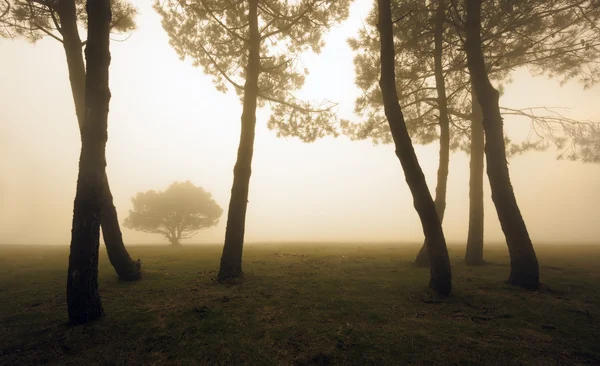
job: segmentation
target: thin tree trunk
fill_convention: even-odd
[[[135,281],[141,279],[141,259],[135,261],[131,258],[124,244],[116,210],[113,202],[113,198],[105,171],[103,178],[103,202],[101,220],[101,224],[102,232],[109,260],[116,272],[119,278],[124,281]]]
[[[248,61],[246,69],[246,81],[244,87],[243,112],[241,118],[241,132],[236,164],[234,168],[234,176],[229,207],[224,246],[221,259],[218,280],[223,280],[242,275],[242,260],[246,214],[247,208],[255,132],[258,91],[258,81],[260,69],[260,36],[258,26],[258,0],[250,0],[248,17],[250,36]]]
[[[511,272],[507,282],[528,289],[537,289],[539,285],[539,267],[536,255],[523,218],[519,209],[511,182],[507,163],[503,130],[503,122],[499,108],[499,92],[494,88],[489,80],[485,66],[485,62],[482,50],[481,31],[481,0],[466,0],[466,42],[467,62],[474,88],[483,112],[483,124],[486,138],[485,151],[488,177],[490,182],[492,196],[502,229],[505,235],[511,260]]]
[[[450,125],[447,101],[445,82],[443,71],[443,38],[444,22],[446,17],[445,4],[445,0],[438,0],[435,18],[434,53],[434,68],[438,103],[439,113],[440,137],[439,166],[437,174],[436,194],[434,202],[440,222],[443,222],[446,207],[447,185],[449,170],[450,142]],[[414,264],[420,267],[424,267],[429,265],[429,258],[427,254],[427,241],[425,241],[418,254]]]
[[[85,65],[82,53],[82,44],[77,26],[76,6],[73,0],[62,0],[57,8],[61,26],[61,31],[68,68],[71,88],[79,127],[81,133],[84,122],[85,106],[85,82],[86,74]],[[103,179],[103,205],[101,219],[102,231],[109,259],[120,279],[129,281],[141,279],[141,260],[133,261],[126,248],[123,241],[117,214],[106,173]]]
[[[85,113],[82,134],[82,144],[75,201],[67,283],[67,300],[69,320],[74,324],[86,323],[102,316],[104,311],[100,299],[97,280],[98,274],[98,256],[101,214],[104,195],[103,190],[103,179],[106,167],[105,153],[107,137],[107,123],[110,95],[108,80],[110,60],[109,39],[111,15],[110,0],[88,0],[87,6],[88,20],[88,43],[85,51],[88,67],[85,86]]]
[[[62,0],[57,7],[57,11],[61,26],[61,33],[63,37],[63,46],[65,53],[68,69],[71,89],[77,117],[80,133],[81,134],[85,116],[85,82],[86,74],[85,65],[82,53],[82,42],[79,34],[77,20],[76,8],[74,0]]]
[[[439,217],[436,212],[436,208],[428,188],[424,175],[416,157],[410,136],[409,136],[398,99],[395,83],[393,29],[390,0],[378,0],[379,22],[378,26],[380,34],[381,49],[380,53],[381,63],[381,75],[379,83],[383,99],[385,114],[388,120],[396,149],[396,153],[404,171],[406,180],[412,193],[415,208],[419,215],[427,242],[426,246],[431,262],[431,272],[430,287],[440,295],[445,296],[451,294],[451,268],[445,240]]]
[[[484,236],[484,195],[483,191],[484,177],[485,137],[483,125],[483,117],[480,105],[475,94],[473,85],[471,89],[472,107],[471,132],[470,163],[469,204],[469,223],[467,243],[466,247],[465,260],[468,265],[479,265],[484,264],[483,256]]]

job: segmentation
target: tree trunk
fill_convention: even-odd
[[[250,36],[248,61],[246,69],[246,81],[244,87],[243,112],[241,118],[241,132],[236,164],[234,168],[234,176],[229,207],[224,246],[218,276],[218,281],[242,275],[242,259],[246,214],[247,208],[255,132],[258,91],[258,81],[260,69],[260,36],[258,26],[258,0],[250,0],[248,18],[250,30]]]
[[[505,235],[511,260],[511,271],[508,282],[529,289],[537,289],[539,285],[539,266],[533,246],[517,203],[513,188],[511,184],[506,156],[503,128],[503,122],[499,108],[499,93],[492,85],[488,77],[482,50],[481,31],[481,0],[467,0],[466,5],[467,18],[466,23],[466,42],[467,62],[475,91],[483,112],[483,124],[486,138],[485,151],[488,177],[490,182],[492,196],[502,229]]]
[[[446,18],[445,4],[445,0],[438,0],[435,18],[434,58],[435,76],[439,113],[440,137],[439,166],[437,175],[436,194],[434,203],[440,222],[443,222],[446,207],[447,185],[449,170],[450,142],[450,124],[447,101],[445,82],[443,71],[443,38],[444,22]],[[427,241],[425,241],[418,254],[414,264],[420,267],[424,267],[429,265],[429,258],[427,254]]]
[[[67,299],[69,319],[72,324],[86,323],[102,316],[103,310],[98,291],[98,256],[101,214],[103,202],[103,179],[105,175],[106,164],[105,153],[107,137],[107,123],[110,95],[108,80],[110,60],[109,39],[111,17],[110,0],[88,0],[87,6],[88,20],[88,43],[85,51],[88,67],[85,86],[85,112],[82,133],[82,144],[75,201],[67,283]]]
[[[480,105],[475,94],[473,85],[471,89],[472,106],[471,129],[470,168],[469,197],[469,225],[465,259],[467,265],[479,265],[484,264],[483,256],[484,236],[484,195],[483,191],[484,177],[485,137],[482,121],[483,117]]]
[[[107,176],[105,171],[102,182],[103,204],[101,218],[101,224],[102,232],[107,251],[108,257],[111,264],[115,270],[119,278],[124,281],[135,281],[141,279],[141,260],[133,261],[128,252],[124,244],[115,206],[114,207],[113,198],[109,185]]]
[[[77,26],[76,6],[73,0],[63,0],[57,9],[61,26],[61,33],[63,37],[63,45],[66,57],[72,93],[78,122],[81,134],[84,122],[85,106],[85,80],[86,76],[85,65],[82,53],[82,45]],[[104,193],[101,220],[102,231],[110,263],[113,265],[120,279],[128,281],[141,279],[141,260],[133,261],[124,245],[117,214],[106,173],[102,180]]]
[[[82,42],[79,34],[77,20],[76,8],[74,0],[62,0],[57,7],[57,11],[61,26],[61,33],[63,37],[63,46],[65,53],[68,69],[71,89],[77,117],[80,133],[81,134],[85,116],[85,82],[86,74],[85,65],[82,53]]]
[[[380,35],[381,49],[380,53],[381,65],[381,75],[379,83],[383,99],[385,114],[388,120],[395,146],[397,155],[403,168],[406,180],[412,193],[414,205],[420,218],[427,243],[426,247],[431,261],[431,274],[430,287],[440,295],[445,296],[451,294],[451,268],[445,240],[439,217],[436,212],[436,208],[428,188],[424,175],[416,157],[410,136],[409,136],[398,99],[395,83],[393,29],[390,0],[378,0],[379,22],[378,26]]]

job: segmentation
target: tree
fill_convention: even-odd
[[[522,7],[509,7],[510,1],[485,1],[486,19],[493,20],[482,25],[489,76],[499,83],[508,82],[511,71],[524,65],[537,74],[545,73],[563,80],[582,75],[582,80],[587,86],[593,79],[600,55],[597,29],[598,11],[589,1],[577,0],[556,1],[532,0],[521,2]],[[464,52],[464,25],[458,14],[462,14],[456,1],[447,2],[446,29],[443,33],[443,65],[450,125],[450,149],[463,149],[471,154],[469,231],[466,258],[469,264],[483,263],[483,180],[484,138],[479,109],[471,85]],[[435,75],[435,62],[428,61],[434,53],[436,13],[440,3],[408,0],[394,2],[394,19],[403,18],[394,27],[396,49],[398,54],[396,68],[400,102],[406,114],[411,137],[419,143],[429,143],[437,139],[436,125],[441,123],[443,115],[439,99],[435,94],[439,84],[432,80]],[[538,114],[544,110],[519,110],[502,107],[503,115],[516,114],[529,118],[538,138],[521,144],[510,144],[508,151],[511,155],[534,149],[545,149],[553,142],[559,150],[567,149],[559,154],[593,162],[595,154],[589,147],[597,138],[598,125],[583,123],[556,115],[554,110],[548,115]],[[354,139],[372,138],[374,142],[391,143],[391,135],[381,112],[382,104],[377,88],[377,64],[372,62],[377,46],[366,27],[356,39],[348,40],[356,52],[357,85],[365,92],[356,102],[356,112],[366,118],[362,123],[343,125],[344,132]],[[438,194],[445,185],[446,177],[438,174],[436,201],[444,196]],[[422,247],[416,262],[421,265],[428,265],[425,247]],[[373,13],[368,17],[368,24],[373,25],[376,19]],[[440,154],[445,147],[441,140]],[[440,172],[444,164],[440,161]]]
[[[415,208],[418,212],[426,239],[428,253],[431,260],[431,276],[430,285],[434,291],[444,296],[449,295],[451,291],[451,269],[444,235],[434,202],[429,191],[422,171],[413,148],[411,139],[407,129],[397,95],[395,77],[395,56],[392,15],[390,0],[378,0],[378,6],[379,18],[378,27],[380,35],[380,49],[381,75],[379,83],[383,100],[385,113],[396,149],[396,153],[404,170],[405,176],[413,197]]]
[[[165,191],[157,192],[153,190],[141,192],[132,198],[133,208],[124,222],[124,226],[131,229],[148,233],[161,234],[173,245],[181,245],[181,240],[191,238],[201,230],[217,225],[223,210],[212,198],[211,194],[187,181],[185,182],[173,182]]]
[[[496,207],[502,229],[505,235],[511,259],[511,272],[508,282],[529,289],[537,289],[539,285],[539,267],[533,246],[518,206],[510,180],[509,171],[506,158],[506,150],[503,131],[503,120],[500,112],[499,101],[500,94],[492,85],[488,77],[482,49],[481,26],[481,0],[466,0],[466,34],[465,49],[467,56],[467,62],[475,93],[482,109],[486,142],[485,151],[487,166],[487,171],[492,193],[492,199]]]
[[[98,257],[100,226],[103,205],[106,162],[105,154],[107,138],[107,125],[109,104],[111,95],[109,88],[110,42],[109,38],[111,15],[110,0],[88,0],[86,7],[88,18],[88,40],[85,51],[87,66],[85,85],[85,106],[84,123],[81,130],[82,143],[77,184],[77,190],[75,199],[67,283],[67,299],[69,319],[72,324],[86,323],[102,316],[104,312],[98,291]]]
[[[446,21],[446,0],[438,0],[436,6],[434,24],[434,68],[435,86],[437,94],[437,103],[439,111],[439,116],[438,121],[440,132],[439,165],[437,177],[436,192],[434,203],[441,223],[444,217],[446,206],[447,183],[449,171],[450,145],[450,119],[448,109],[448,100],[446,92],[446,83],[444,75],[443,58],[444,49],[443,45],[444,37],[444,29]],[[424,243],[417,257],[416,264],[424,266],[429,265],[429,258],[427,252],[427,242]]]
[[[81,42],[78,26],[87,26],[88,22],[83,0],[5,0],[10,10],[6,10],[7,16],[0,18],[3,27],[0,36],[12,38],[17,37],[22,37],[34,43],[45,37],[49,37],[62,43],[65,53],[68,67],[71,89],[81,135],[85,118],[85,85],[86,71],[82,50],[87,41]],[[125,280],[137,280],[141,278],[141,262],[132,260],[124,244],[107,176],[103,180],[103,193],[105,197],[101,220],[102,231],[109,258],[120,279]],[[125,32],[135,28],[134,17],[137,11],[130,4],[122,0],[112,0],[110,4],[113,15],[110,25],[112,31]]]
[[[223,280],[242,275],[242,257],[256,121],[256,109],[269,103],[272,113],[268,123],[269,127],[278,129],[278,136],[298,136],[305,141],[312,141],[335,130],[336,121],[331,102],[315,106],[294,96],[291,92],[302,87],[307,70],[299,68],[299,55],[306,50],[319,51],[323,45],[322,34],[333,25],[348,16],[349,0],[304,0],[292,2],[273,0],[193,0],[189,2],[168,0],[155,2],[155,8],[163,19],[163,27],[169,35],[172,45],[182,58],[191,57],[195,66],[203,66],[204,72],[214,77],[217,90],[226,91],[228,84],[234,88],[242,100],[241,133],[229,206],[225,239],[218,279]]]

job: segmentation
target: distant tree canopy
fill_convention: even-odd
[[[124,222],[124,226],[131,229],[148,233],[162,234],[172,245],[179,245],[182,239],[188,239],[197,234],[200,230],[217,225],[222,214],[223,210],[212,198],[210,193],[188,181],[184,182],[174,182],[164,191],[158,191],[150,190],[146,192],[141,192],[132,198],[133,208]]]
[[[87,14],[85,8],[86,0],[0,0],[0,37],[7,38],[23,37],[31,42],[35,42],[47,36],[63,43],[64,34],[63,29],[66,23],[71,21],[64,16],[71,16],[70,9],[75,5],[75,16],[79,26],[87,28]],[[112,14],[111,25],[111,31],[121,33],[133,30],[136,26],[134,19],[137,13],[136,8],[125,0],[111,0],[111,10]]]

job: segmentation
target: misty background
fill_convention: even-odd
[[[188,243],[222,243],[240,129],[241,104],[233,91],[224,95],[214,90],[211,78],[176,55],[149,1],[131,1],[138,9],[137,28],[128,39],[117,35],[111,45],[110,87],[112,92],[107,150],[108,176],[121,223],[131,207],[130,197],[143,190],[163,190],[174,180],[189,180],[209,191],[225,211],[218,226],[202,231]],[[324,241],[398,242],[423,240],[423,232],[406,182],[392,145],[375,146],[369,141],[354,142],[343,136],[305,144],[295,139],[279,139],[266,126],[268,111],[259,109],[246,230],[246,242],[295,241],[309,242]],[[48,37],[34,46],[23,40],[0,40],[0,204],[0,244],[69,244],[80,148],[80,140],[62,45]],[[509,167],[518,202],[534,244],[551,243],[598,243],[600,225],[594,225],[600,216],[600,165],[556,160],[557,152],[552,149],[511,158]],[[349,19],[325,36],[327,44],[320,55],[306,54],[301,59],[310,72],[300,97],[317,100],[325,98],[339,103],[341,117],[353,120],[354,99],[361,93],[354,84],[353,55],[345,40],[355,35],[372,4],[369,0],[355,1]],[[532,78],[525,68],[515,73],[500,102],[513,108],[546,106],[570,108],[563,114],[582,120],[600,120],[600,86],[585,91],[576,81],[562,86],[546,78]],[[447,210],[443,225],[449,243],[464,243],[467,238],[469,158],[464,152],[451,155]],[[504,242],[485,177],[485,242]],[[415,148],[432,192],[435,186],[439,144]],[[529,120],[509,116],[504,120],[507,133],[515,142],[525,139],[529,131]],[[166,243],[162,237],[122,228],[126,244]]]

